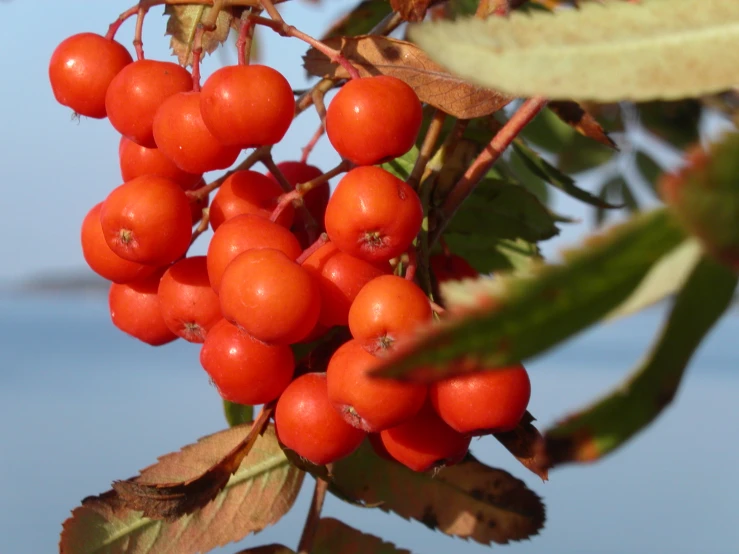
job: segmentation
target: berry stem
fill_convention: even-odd
[[[248,65],[250,61],[254,30],[254,25],[248,17],[250,12],[245,11],[242,17],[240,26],[238,39],[236,43],[238,61],[238,65]]]
[[[316,131],[308,143],[302,148],[301,163],[307,163],[310,154],[318,142],[325,132],[325,127],[323,123],[320,123]]]
[[[358,71],[339,51],[334,49],[306,34],[291,25],[288,25],[281,17],[278,19],[269,19],[259,16],[252,15],[250,18],[254,23],[269,27],[283,36],[297,38],[305,42],[328,57],[331,62],[341,65],[347,72],[351,79],[356,79],[361,77]],[[272,16],[271,8],[280,17],[270,0],[260,0],[260,2],[267,12]]]
[[[295,202],[296,207],[303,206],[303,194],[296,190],[294,190],[280,196],[278,200],[278,204],[272,212],[269,219],[273,222],[276,222],[279,217],[286,207],[294,202]]]
[[[196,240],[196,239],[208,229],[209,223],[209,208],[205,207],[202,211],[202,215],[197,227],[193,232],[190,244],[191,247]]]
[[[298,547],[298,554],[310,554],[313,550],[313,543],[317,531],[321,513],[328,487],[328,483],[320,478],[316,478],[315,486],[311,503]]]
[[[139,11],[139,5],[137,4],[120,14],[114,22],[110,24],[107,32],[105,38],[112,40],[114,40],[117,32],[123,23],[128,19],[134,15]]]
[[[505,150],[524,128],[546,105],[548,101],[545,97],[534,97],[525,101],[507,122],[499,130],[488,145],[476,158],[457,182],[447,197],[441,209],[441,217],[432,233],[432,244],[440,236],[447,224],[467,197],[472,193],[478,184]]]
[[[199,22],[193,39],[192,50],[192,67],[193,91],[200,92],[200,63],[202,56],[203,48],[202,43],[205,32],[215,31],[217,24],[217,19],[227,0],[213,0],[212,8],[208,12]]]
[[[225,180],[235,172],[249,169],[257,163],[261,161],[266,157],[270,156],[272,145],[261,147],[253,151],[246,159],[233,169],[227,172],[219,178],[208,184],[186,193],[189,197],[193,197],[202,200],[209,194],[220,187]]]
[[[445,313],[446,312],[445,308],[444,308],[435,302],[431,300],[429,300],[432,309],[435,313],[440,315]]]
[[[142,60],[145,58],[144,54],[142,37],[143,33],[143,26],[144,20],[149,8],[148,4],[144,2],[141,2],[138,7],[137,11],[136,24],[133,43],[136,52],[137,60]]]
[[[405,280],[413,281],[415,277],[418,264],[417,254],[415,246],[411,245],[407,252],[408,259],[408,263],[407,267],[405,271]]]
[[[441,133],[442,127],[447,114],[440,110],[436,109],[424,138],[419,154],[407,182],[414,190],[418,190],[419,185],[421,181],[427,165],[432,156],[437,142]]]
[[[304,250],[301,254],[296,260],[296,264],[301,264],[312,255],[316,251],[329,242],[328,234],[324,233],[321,233],[317,240]]]

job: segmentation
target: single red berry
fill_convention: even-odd
[[[104,278],[116,283],[125,283],[142,279],[152,274],[158,269],[154,266],[146,265],[121,258],[107,244],[100,220],[101,202],[94,206],[88,213],[83,221],[81,231],[81,240],[83,255],[85,260],[93,271]]]
[[[450,427],[436,414],[431,405],[427,402],[415,416],[399,426],[382,431],[380,435],[383,444],[388,453],[397,461],[415,471],[423,472],[440,467],[452,465],[461,461],[467,453],[471,440],[469,436],[462,435]]]
[[[291,347],[284,345],[267,345],[257,340],[221,318],[209,331],[204,341],[200,356],[201,364],[212,380],[222,397],[232,402],[247,405],[263,404],[278,398],[289,384],[293,376],[295,364]]]
[[[125,333],[153,346],[158,346],[174,341],[178,337],[168,328],[161,313],[158,295],[158,287],[163,270],[159,270],[154,274],[139,280],[124,284],[112,284],[109,291],[109,307],[112,320],[115,326]]]
[[[201,173],[194,174],[183,171],[157,148],[149,148],[139,145],[125,137],[121,137],[119,148],[119,159],[121,174],[124,182],[145,175],[152,175],[168,179],[175,182],[185,190],[189,190],[201,183],[202,177]]]
[[[220,289],[221,280],[226,267],[235,257],[244,252],[256,248],[267,248],[282,251],[290,260],[296,260],[302,252],[300,245],[294,235],[285,228],[260,216],[251,214],[242,214],[225,221],[214,234],[208,247],[207,258],[208,273],[211,286],[217,293]]]
[[[526,411],[531,396],[531,386],[529,376],[522,364],[516,364],[511,366],[487,371],[465,374],[432,383],[429,390],[429,395],[435,410],[448,425],[460,433],[475,435],[509,431],[516,427]]]
[[[100,214],[100,219],[107,244],[117,255],[131,261],[151,265],[163,266],[172,262],[182,256],[188,249],[192,234],[190,203],[184,191],[174,182],[159,177],[143,176],[127,182],[113,190],[103,203]]]
[[[139,60],[127,66],[115,77],[108,88],[106,96],[106,107],[109,119],[114,128],[124,136],[136,143],[150,148],[156,146],[153,134],[153,122],[156,112],[166,99],[177,93],[189,91],[192,89],[192,76],[186,69],[172,62],[149,60]]]
[[[325,217],[325,225],[329,238],[343,251],[356,257],[372,262],[388,261],[406,251],[420,230],[423,217],[423,211],[419,197],[411,187],[390,173],[379,167],[370,166],[354,168],[341,179],[329,201]]]
[[[244,214],[254,214],[269,218],[278,203],[278,199],[283,192],[278,184],[264,175],[254,171],[244,170],[234,172],[222,183],[213,199],[210,209],[210,222],[214,232],[225,221],[237,215]],[[288,205],[279,215],[276,222],[288,229],[293,221],[294,211],[293,205]]]
[[[259,340],[272,344],[293,344],[305,338],[314,328],[318,320],[321,305],[318,285],[307,271],[279,250],[260,248],[245,251],[234,258],[225,269],[221,280],[219,294],[223,316]]]
[[[165,322],[172,332],[190,342],[202,343],[211,328],[222,319],[218,297],[211,287],[208,278],[205,256],[195,256],[180,260],[168,268],[161,279],[158,290],[161,311]]]
[[[480,275],[474,267],[472,267],[463,257],[453,254],[446,255],[444,254],[430,256],[429,263],[432,271],[438,283],[453,280],[460,280],[468,278],[475,278]]]
[[[384,275],[371,280],[360,290],[351,306],[348,316],[348,324],[353,337],[360,340],[371,351],[390,348],[397,340],[412,333],[418,326],[431,320],[433,315],[429,300],[421,289],[413,282],[394,275]]]
[[[105,97],[110,83],[122,69],[134,61],[125,47],[114,40],[92,33],[80,33],[67,38],[59,44],[52,55],[49,66],[49,78],[54,96],[59,103],[72,109],[79,115],[101,119],[106,117]]]
[[[182,170],[192,173],[199,173],[228,168],[234,163],[240,152],[239,148],[222,144],[210,133],[203,122],[200,112],[199,92],[181,92],[168,97],[161,105],[154,116],[153,131],[156,146]]]
[[[313,275],[319,286],[321,294],[321,312],[319,321],[325,326],[330,327],[338,325],[345,327],[348,323],[348,314],[353,301],[362,288],[371,280],[384,274],[389,274],[393,271],[389,263],[374,265],[345,253],[339,250],[333,243],[329,242],[317,250],[304,261],[302,265]]]
[[[286,79],[276,70],[267,66],[254,64],[224,67],[214,72],[203,85],[200,102],[202,117],[210,132],[223,144],[243,148],[256,147],[275,144],[281,141],[290,126],[295,113],[295,103],[293,91]]]
[[[326,115],[326,130],[328,138],[336,151],[343,157],[359,165],[372,165],[391,160],[408,152],[414,144],[422,122],[422,106],[414,90],[404,82],[394,77],[381,75],[377,76],[350,80],[341,89],[329,104]]]
[[[333,407],[328,398],[325,374],[315,373],[308,373],[297,378],[287,387],[278,400],[275,413],[275,424],[278,437],[283,445],[314,464],[321,465],[332,463],[349,455],[357,449],[366,436],[364,432],[346,423]]]
[[[425,385],[375,378],[371,376],[372,371],[381,365],[383,360],[367,352],[359,341],[350,340],[339,348],[330,359],[327,370],[328,394],[331,402],[347,422],[367,432],[375,433],[398,425],[411,418],[419,411],[427,396],[427,389]]]

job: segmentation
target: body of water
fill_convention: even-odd
[[[109,489],[112,480],[129,477],[161,455],[225,427],[220,402],[198,362],[198,346],[180,342],[153,349],[119,333],[109,321],[104,298],[98,295],[56,297],[49,295],[17,296],[2,294],[0,301],[0,554],[38,554],[56,552],[61,523],[83,497]],[[546,527],[537,538],[513,545],[493,547],[498,552],[564,554],[734,553],[739,551],[738,471],[739,369],[737,361],[739,318],[731,314],[715,329],[694,360],[675,402],[652,427],[607,459],[589,466],[571,466],[553,471],[547,484],[528,473],[492,439],[475,440],[472,451],[485,462],[512,472],[544,498],[548,514]],[[531,410],[543,428],[610,389],[639,361],[659,325],[662,311],[655,310],[598,328],[529,364],[533,387]],[[489,548],[432,532],[417,522],[409,522],[375,509],[354,508],[329,497],[324,513],[418,553],[482,553]],[[240,546],[280,542],[296,547],[312,488],[307,484],[292,511],[277,525],[245,540]],[[218,551],[235,552],[240,548],[233,544]]]

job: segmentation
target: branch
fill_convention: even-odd
[[[310,554],[313,550],[313,543],[317,531],[321,513],[329,483],[317,477],[311,504],[298,547],[298,554]]]

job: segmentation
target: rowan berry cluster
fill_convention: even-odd
[[[368,435],[378,453],[419,471],[458,461],[466,454],[472,435],[514,429],[524,413],[530,396],[530,382],[523,366],[471,374],[427,385],[379,379],[371,375],[418,327],[434,321],[430,299],[413,280],[414,241],[422,226],[423,208],[415,189],[378,165],[407,153],[415,142],[422,122],[422,105],[411,86],[389,75],[347,80],[329,105],[325,117],[326,134],[348,170],[331,195],[326,174],[305,162],[285,161],[265,175],[250,169],[236,170],[206,186],[203,173],[230,168],[244,149],[266,147],[281,142],[297,111],[293,90],[285,78],[271,67],[243,64],[219,69],[199,88],[189,70],[169,61],[133,60],[126,48],[111,38],[84,32],[61,42],[52,57],[48,74],[57,100],[80,115],[108,120],[121,135],[119,155],[123,183],[89,211],[83,222],[81,236],[83,254],[91,269],[111,282],[109,301],[112,322],[123,331],[153,346],[179,339],[202,344],[200,362],[225,400],[255,406],[276,401],[275,422],[280,442],[315,464],[331,463],[353,452]],[[297,374],[293,345],[318,340],[336,326],[347,326],[353,338],[333,352],[325,372]],[[429,260],[436,281],[478,275],[463,259],[441,254]],[[201,230],[204,223],[214,230],[206,256],[187,256],[196,224]]]

